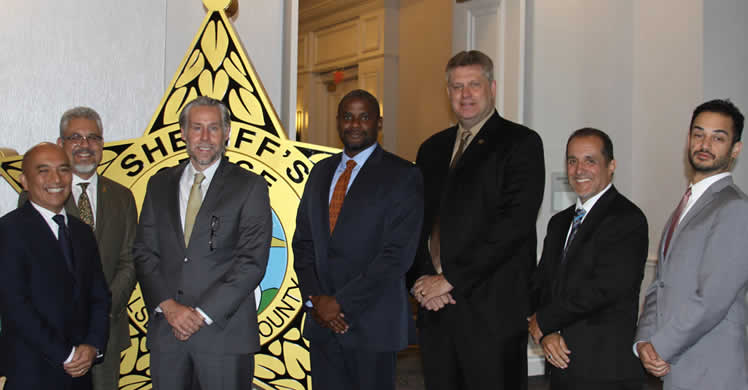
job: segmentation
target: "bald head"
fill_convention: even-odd
[[[70,194],[72,179],[72,170],[67,156],[61,147],[51,143],[41,143],[28,150],[24,156],[22,164],[22,173],[19,179],[24,189],[28,191],[30,200],[36,204],[55,213],[60,212]]]

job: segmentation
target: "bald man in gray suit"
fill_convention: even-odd
[[[664,380],[664,389],[748,389],[746,355],[746,292],[748,285],[748,197],[734,184],[729,170],[742,148],[741,137],[744,117],[730,101],[714,100],[700,105],[693,113],[688,140],[688,158],[693,172],[691,184],[666,226],[660,244],[656,278],[648,290],[636,337],[635,351],[648,371]]]

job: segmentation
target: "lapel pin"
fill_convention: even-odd
[[[478,142],[478,144],[483,144],[485,143],[484,139],[479,139]]]

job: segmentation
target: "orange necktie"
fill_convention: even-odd
[[[353,168],[357,165],[354,160],[348,160],[346,164],[346,168],[339,178],[335,186],[329,207],[329,219],[330,231],[331,235],[334,230],[337,220],[345,198],[346,192]]]

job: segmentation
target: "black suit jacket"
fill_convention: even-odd
[[[412,263],[418,240],[423,210],[422,179],[419,171],[413,164],[383,150],[378,145],[359,172],[347,193],[332,236],[329,231],[329,192],[334,173],[341,160],[340,154],[325,159],[316,164],[311,172],[298,210],[296,230],[293,238],[294,266],[304,299],[311,295],[333,295],[341,306],[351,330],[340,336],[320,326],[307,315],[303,335],[313,342],[336,337],[344,347],[378,351],[394,351],[402,349],[407,345],[409,310],[405,285],[405,275]]]
[[[575,205],[553,216],[549,223],[535,285],[537,301],[537,320],[544,335],[559,331],[572,353],[566,375],[585,381],[610,381],[643,379],[643,369],[632,351],[638,311],[638,297],[648,250],[648,230],[646,218],[639,208],[612,187],[599,198],[587,215],[569,246],[565,262],[561,264],[561,255],[575,211]]]
[[[530,279],[536,263],[536,218],[542,200],[545,180],[542,142],[537,133],[521,125],[505,120],[494,112],[477,134],[453,169],[448,170],[457,132],[457,125],[436,134],[423,143],[418,151],[417,164],[423,173],[425,188],[425,214],[420,243],[415,263],[409,274],[409,286],[422,275],[435,273],[428,247],[428,240],[436,220],[440,217],[441,259],[444,277],[454,286],[453,295],[462,314],[463,321],[470,321],[472,326],[492,329],[498,338],[521,335],[527,328],[526,318],[530,313]],[[421,307],[418,318],[418,326],[423,327],[440,320],[441,312],[429,312]]]
[[[129,319],[126,308],[136,282],[135,277],[135,270],[132,258],[132,244],[134,240],[137,221],[137,212],[134,199],[130,190],[122,185],[98,174],[98,180],[96,202],[95,233],[102,263],[102,269],[112,295],[112,302],[110,316],[110,324],[109,353],[117,355],[130,346],[129,327]],[[75,201],[75,197],[71,194],[64,206],[67,214],[79,218],[80,213]],[[20,208],[28,199],[28,191],[22,191],[19,196],[18,204]]]
[[[8,380],[5,389],[86,389],[90,387],[90,373],[76,381],[64,372],[63,363],[68,357],[73,347],[80,344],[92,345],[104,353],[108,337],[110,296],[102,270],[94,234],[86,224],[72,216],[67,217],[72,238],[75,269],[71,271],[68,267],[57,240],[47,223],[31,203],[27,202],[24,206],[8,213],[0,219],[0,309],[2,315],[2,332],[0,336],[0,351],[4,356]]]

